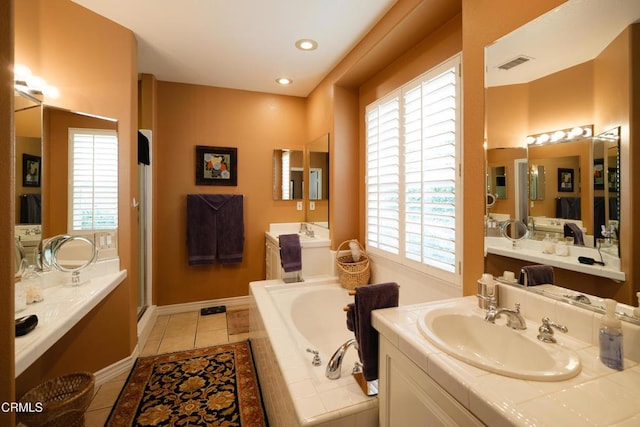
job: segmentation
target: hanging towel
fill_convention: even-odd
[[[138,138],[138,164],[150,165],[150,152],[149,139],[141,132],[139,130],[137,134]]]
[[[243,195],[213,194],[196,194],[187,196],[187,244],[189,265],[200,265],[213,264],[217,261],[222,264],[234,264],[242,262],[244,241],[243,202]]]
[[[20,224],[41,224],[41,194],[23,194],[20,200]]]
[[[522,267],[519,278],[519,284],[527,286],[534,286],[544,284],[554,284],[554,272],[552,266],[544,265],[531,265]]]
[[[581,198],[577,197],[560,197],[556,199],[556,217],[566,219],[581,219]]]
[[[348,309],[346,313],[346,321],[347,329],[350,331],[355,333],[357,329],[355,314],[355,303],[350,303],[348,304],[347,305]],[[356,336],[356,340],[357,342],[357,338]]]
[[[299,236],[298,234],[280,234],[279,238],[281,265],[285,272],[289,272],[300,271],[302,268],[301,246]]]
[[[359,356],[363,366],[363,376],[368,382],[378,378],[378,344],[379,340],[378,333],[373,327],[371,323],[371,310],[393,307],[397,307],[399,298],[399,287],[395,282],[355,287],[356,292],[354,302],[355,310],[354,323]]]
[[[583,232],[577,224],[568,222],[564,224],[564,237],[574,237],[574,245],[584,245]]]

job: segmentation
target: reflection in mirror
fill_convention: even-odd
[[[545,198],[545,188],[546,184],[545,171],[544,165],[537,164],[532,164],[530,172],[530,197],[529,197],[531,201],[543,201]]]
[[[273,153],[273,200],[300,200],[304,198],[304,174],[303,151],[299,150],[281,149],[275,149]]]
[[[527,143],[525,136],[592,123],[593,136],[619,125],[621,130],[618,143],[608,148],[598,146],[597,138],[585,138],[581,147],[564,144],[545,144],[547,151],[553,146],[565,146],[566,151],[542,154],[531,151],[534,146],[529,145],[527,171],[538,171],[538,180],[533,180],[525,192],[529,210],[526,221],[537,229],[548,229],[561,234],[563,222],[575,222],[590,239],[585,239],[585,245],[607,247],[606,234],[611,236],[611,246],[617,250],[620,244],[620,197],[620,165],[630,161],[621,157],[620,145],[629,144],[632,115],[629,94],[639,73],[633,69],[637,48],[636,38],[640,15],[640,3],[636,0],[618,0],[615,8],[606,0],[568,0],[555,9],[498,40],[485,48],[486,126],[487,154],[497,147],[524,147]],[[580,219],[565,219],[558,215],[559,203],[579,213]],[[623,283],[616,296],[629,303],[632,285]],[[588,278],[590,292],[597,295],[600,288],[598,280]],[[546,180],[542,186],[539,166],[544,166]],[[615,291],[603,288],[602,293],[611,296]],[[559,165],[561,161],[572,162],[569,166]],[[545,191],[544,200],[540,200],[541,188]],[[578,16],[580,20],[579,28],[574,25]],[[508,176],[508,193],[511,181]]]
[[[92,237],[96,230],[117,230],[118,190],[118,145],[117,122],[113,120],[74,112],[46,105],[43,110],[43,195],[43,238],[64,234],[79,234]]]
[[[619,243],[618,234],[620,217],[619,194],[620,184],[619,151],[619,141],[620,129],[616,128],[596,136],[593,141],[593,165],[594,209],[593,213],[594,235],[600,250],[619,257]]]
[[[306,217],[307,222],[328,228],[329,222],[329,134],[325,134],[308,144],[307,148],[308,158],[308,203]]]
[[[496,199],[507,199],[506,174],[506,167],[503,165],[500,166],[490,166],[489,171],[489,193],[495,195]]]
[[[495,148],[486,151],[486,155],[488,182],[487,185],[489,194],[497,195],[491,184],[493,170],[499,171],[504,177],[505,188],[503,197],[495,197],[495,204],[492,206],[487,206],[487,218],[501,222],[513,218],[526,221],[528,209],[528,200],[527,191],[528,185],[527,170],[527,150],[524,148]]]
[[[15,169],[16,173],[14,190],[15,198],[15,217],[16,221],[15,236],[24,252],[28,264],[33,264],[35,250],[41,238],[42,204],[42,107],[39,99],[21,91],[16,91],[14,101],[15,157]]]

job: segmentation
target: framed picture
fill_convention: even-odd
[[[617,168],[607,168],[609,169],[608,174],[608,188],[610,192],[618,192],[619,183],[618,182],[618,172]]]
[[[574,192],[574,169],[558,168],[558,192]]]
[[[604,159],[594,159],[594,190],[604,190],[605,177],[604,164]]]
[[[26,187],[40,187],[41,177],[41,157],[27,154],[23,154],[23,170],[22,168],[23,186]]]
[[[204,146],[196,146],[196,185],[214,185],[237,186],[237,148]]]

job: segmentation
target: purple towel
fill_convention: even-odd
[[[187,244],[189,265],[200,265],[213,264],[216,260],[222,264],[234,264],[242,262],[244,241],[243,202],[243,195],[215,194],[189,194],[187,198]]]
[[[301,271],[302,267],[302,261],[300,240],[298,234],[281,234],[279,237],[281,264],[285,272]]]
[[[354,303],[350,303],[346,306],[350,309],[346,312],[346,321],[347,329],[355,333],[357,329],[355,311],[355,305]],[[356,335],[356,339],[357,341],[357,337]]]
[[[579,226],[574,223],[568,222],[564,224],[564,237],[574,237],[574,245],[584,245],[583,233]]]
[[[554,272],[552,266],[544,265],[531,265],[522,267],[520,274],[519,280],[519,284],[529,286],[534,286],[544,284],[554,284]]]
[[[378,378],[378,344],[379,340],[378,333],[371,324],[371,310],[393,307],[397,307],[399,298],[399,286],[395,283],[383,283],[356,287],[355,303],[355,320],[354,324],[356,337],[360,359],[363,365],[363,376],[368,382]]]

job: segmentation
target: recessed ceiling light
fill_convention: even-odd
[[[317,48],[318,44],[315,40],[309,39],[301,39],[297,41],[296,41],[295,45],[298,49],[307,51],[311,50],[315,50]]]
[[[293,82],[294,81],[289,78],[283,77],[279,77],[281,78],[276,79],[276,82],[281,85],[289,85],[293,83]]]

